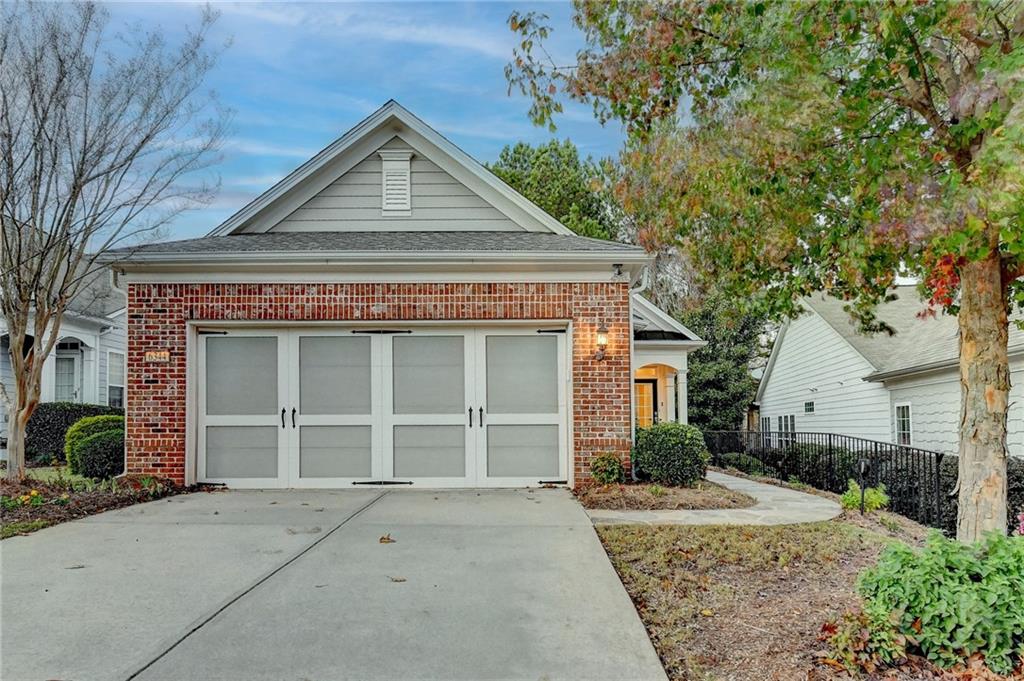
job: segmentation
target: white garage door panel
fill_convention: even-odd
[[[249,329],[203,330],[199,344],[197,479],[237,487],[337,487],[384,482],[433,487],[537,485],[540,481],[565,480],[568,474],[567,361],[565,333],[541,333],[535,328],[423,328],[378,330],[334,328]]]
[[[373,451],[371,426],[299,426],[299,477],[303,479],[331,478],[348,479],[370,478],[372,474],[372,459]]]

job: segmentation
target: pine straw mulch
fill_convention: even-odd
[[[598,526],[598,532],[612,562],[634,602],[671,680],[724,679],[731,681],[816,681],[853,678],[825,663],[827,645],[819,640],[822,624],[860,603],[854,589],[858,572],[873,564],[886,544],[895,540],[918,545],[929,530],[903,518],[901,523],[881,514],[865,517],[849,512],[829,522],[773,527],[671,526]],[[998,678],[978,669],[944,674],[923,660],[913,659],[901,667],[866,679],[987,681]]]
[[[581,486],[573,492],[584,507],[590,509],[635,510],[699,510],[745,508],[753,506],[757,501],[751,497],[706,480],[702,480],[692,487],[665,486],[646,483],[640,483]]]
[[[169,482],[150,477],[136,477],[117,478],[115,482],[94,483],[84,484],[80,481],[45,481],[28,478],[24,482],[15,483],[0,479],[0,525],[2,529],[1,539],[24,535],[42,528],[109,510],[165,497],[183,491]]]

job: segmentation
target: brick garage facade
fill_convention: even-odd
[[[180,484],[185,480],[186,442],[186,337],[188,321],[252,320],[261,322],[354,321],[444,321],[573,319],[572,412],[574,480],[588,478],[590,458],[601,452],[617,452],[628,462],[630,444],[632,380],[630,370],[629,290],[626,282],[608,283],[301,284],[132,284],[128,286],[127,472],[167,477]],[[609,330],[607,359],[594,360],[596,330],[603,322]],[[146,351],[168,350],[168,363],[146,363]]]

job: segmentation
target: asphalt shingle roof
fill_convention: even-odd
[[[896,331],[892,336],[885,333],[867,335],[858,331],[850,316],[843,308],[844,302],[828,296],[814,296],[804,301],[811,308],[871,364],[875,367],[877,373],[885,373],[949,362],[956,362],[959,354],[959,331],[956,317],[939,312],[934,316],[918,314],[926,309],[926,304],[921,299],[915,286],[900,286],[897,290],[898,299],[878,306],[877,316]],[[1024,347],[1024,333],[1011,322],[1009,333],[1009,348]]]
[[[163,242],[115,250],[111,254],[130,256],[134,254],[190,254],[284,252],[422,252],[426,253],[447,252],[519,252],[528,251],[577,253],[581,252],[642,253],[643,248],[620,243],[578,236],[541,232],[449,231],[410,232],[273,232],[212,236],[193,239]]]

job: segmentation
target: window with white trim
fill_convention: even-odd
[[[814,401],[806,401],[804,404],[804,413],[812,414],[815,413],[815,405]]]
[[[911,403],[895,404],[895,427],[896,443],[902,445],[912,445],[912,428]]]
[[[760,421],[761,425],[761,432],[770,432],[771,428],[771,421],[770,417],[761,417]]]
[[[125,368],[125,354],[117,352],[108,352],[107,373],[107,402],[108,406],[117,407],[124,407]]]

